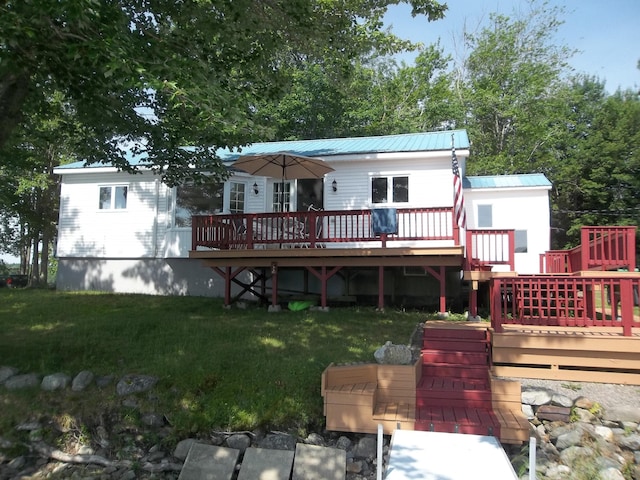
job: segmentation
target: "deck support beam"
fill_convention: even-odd
[[[439,289],[439,305],[440,313],[444,314],[447,310],[446,309],[446,285],[445,266],[440,266],[438,272],[433,268],[429,266],[422,267],[433,276],[439,283],[440,288]]]
[[[327,300],[328,294],[327,283],[330,278],[340,270],[341,270],[342,266],[336,266],[329,270],[324,266],[320,267],[320,271],[311,266],[307,266],[306,269],[319,279],[321,283],[321,306],[323,309],[327,307]]]
[[[378,310],[383,311],[384,309],[384,266],[380,265],[378,268]]]
[[[277,262],[271,262],[271,288],[272,292],[271,299],[271,307],[275,310],[278,305],[277,299],[278,297],[278,266]]]
[[[478,316],[477,310],[477,306],[479,282],[477,280],[473,280],[470,282],[469,299],[469,316],[474,318]]]

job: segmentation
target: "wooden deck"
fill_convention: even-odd
[[[327,429],[347,432],[375,433],[378,424],[382,424],[386,434],[398,428],[442,432],[474,434],[496,436],[502,443],[520,444],[528,440],[530,426],[521,409],[521,386],[517,378],[536,378],[640,385],[640,330],[627,337],[618,329],[607,327],[578,327],[505,325],[502,333],[495,333],[487,323],[431,321],[425,323],[421,361],[411,366],[400,366],[369,364],[330,365],[322,375],[322,395],[324,400]]]
[[[520,383],[494,378],[490,371],[490,333],[486,324],[458,326],[446,328],[447,322],[429,322],[425,329],[421,359],[414,365],[406,366],[369,364],[347,365],[330,365],[323,374],[322,383],[327,429],[340,431],[375,433],[379,423],[389,435],[397,428],[428,431],[488,435],[496,436],[505,443],[522,443],[528,438],[529,426],[521,411],[520,400]]]

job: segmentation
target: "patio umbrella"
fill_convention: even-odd
[[[281,211],[284,211],[284,198],[283,189],[285,180],[298,179],[304,179],[321,178],[326,174],[335,170],[322,160],[316,158],[299,155],[287,152],[277,152],[275,153],[270,153],[241,156],[233,165],[233,167],[248,173],[254,175],[276,178],[280,178],[282,182],[281,195],[282,200]]]

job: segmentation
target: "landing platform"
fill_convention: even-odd
[[[407,430],[396,430],[392,437],[389,461],[386,471],[385,480],[406,480],[419,478],[425,480],[469,480],[519,480],[504,450],[495,437],[475,435]]]

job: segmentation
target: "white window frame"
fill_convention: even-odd
[[[129,199],[128,200],[130,187],[129,184],[105,184],[101,185],[98,185],[98,206],[97,208],[99,212],[114,212],[125,211],[128,209]],[[117,207],[116,202],[117,194],[116,196],[117,189],[125,188],[124,203],[124,207]],[[109,206],[104,208],[102,206],[102,202],[101,198],[103,189],[110,189],[110,195]]]
[[[295,180],[284,180],[285,203],[284,201],[285,211],[293,212],[296,208],[295,201],[295,196],[292,192],[295,187]],[[271,187],[270,203],[272,212],[280,212],[280,208],[282,204],[281,200],[277,198],[277,194],[282,184],[282,180],[277,181],[273,180]],[[287,204],[289,206],[288,211],[286,208]]]
[[[515,253],[528,253],[528,231],[525,229],[515,229],[514,236],[514,249]]]
[[[247,193],[249,190],[248,182],[246,181],[230,180],[226,183],[225,194],[224,202],[226,206],[225,211],[229,211],[231,213],[244,213],[246,212],[248,196]],[[242,211],[236,208],[232,210],[232,195],[234,190],[233,185],[242,186]]]

